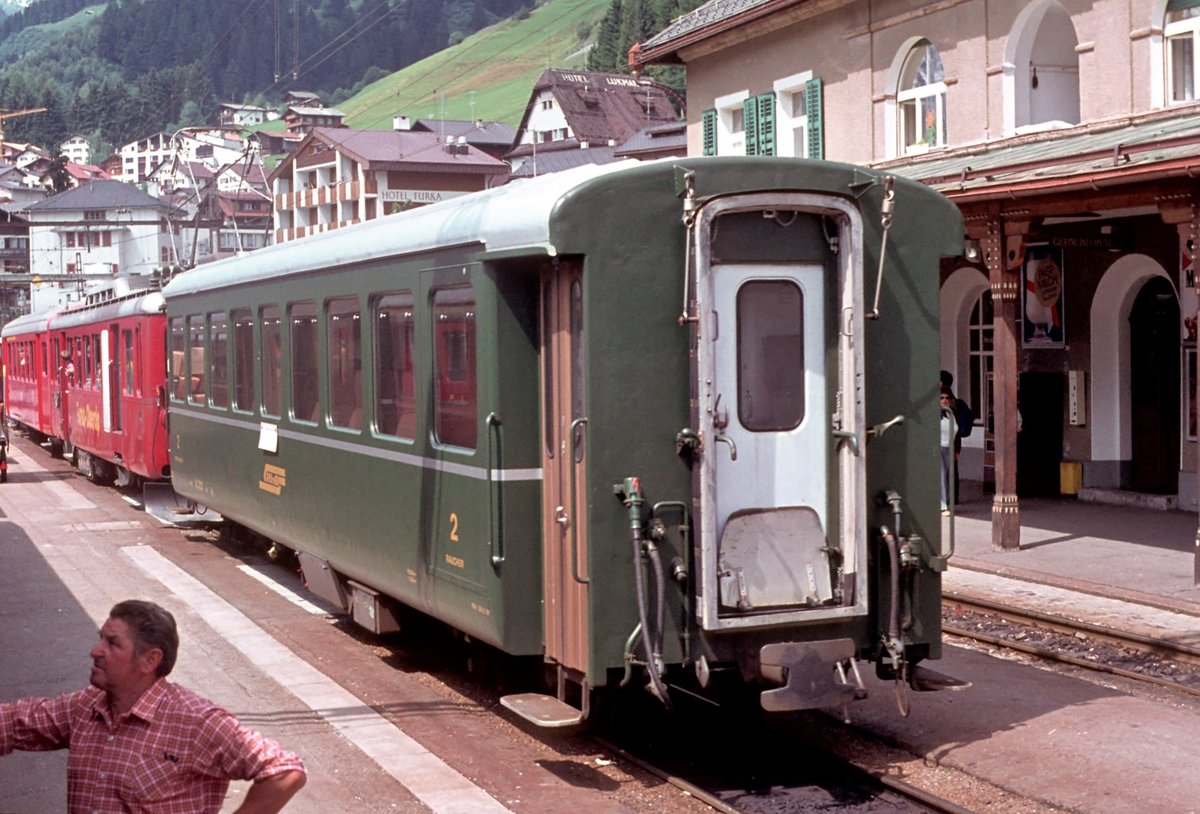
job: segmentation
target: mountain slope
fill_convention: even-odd
[[[346,123],[353,128],[390,129],[393,115],[406,115],[412,118],[482,119],[518,125],[536,78],[547,68],[584,68],[592,32],[611,5],[611,0],[548,0],[527,13],[522,13],[474,34],[463,41],[372,84],[337,107],[347,114]]]

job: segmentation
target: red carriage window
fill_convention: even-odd
[[[330,422],[334,426],[357,430],[362,429],[361,324],[361,312],[356,298],[340,298],[328,301],[326,308],[327,366],[329,380]]]
[[[238,410],[253,411],[255,391],[254,384],[254,336],[252,312],[246,308],[230,312],[234,327],[233,342],[233,361],[234,405]]]
[[[295,419],[308,422],[317,422],[319,417],[317,321],[316,308],[314,301],[292,303],[289,310],[291,363],[292,415]]]
[[[281,416],[282,344],[280,310],[277,306],[264,306],[260,310],[262,353],[262,411],[264,415],[276,417]]]
[[[73,349],[72,356],[73,363],[68,364],[68,375],[69,383],[73,386],[82,386],[83,382],[83,371],[81,367],[83,363],[83,341],[82,337],[77,336],[72,339],[68,337],[67,342],[72,344]]]
[[[435,396],[435,437],[440,443],[471,449],[475,448],[477,439],[476,404],[477,378],[475,344],[475,299],[472,287],[462,286],[435,290],[433,298],[433,321],[435,352],[434,366]]]
[[[97,365],[92,364],[92,360],[91,349],[93,344],[90,336],[85,336],[83,342],[83,387],[90,388],[95,382],[96,369]],[[96,359],[97,363],[101,359]]]
[[[124,392],[129,395],[133,395],[135,391],[134,339],[132,330],[123,330],[121,334],[122,338],[122,359],[124,383]]]
[[[210,346],[209,369],[211,380],[211,405],[217,407],[227,407],[229,403],[228,384],[228,320],[224,312],[216,312],[209,315]]]
[[[416,402],[414,392],[413,340],[414,332],[414,306],[412,292],[401,292],[378,297],[373,308],[373,323],[375,334],[375,424],[378,432],[409,439],[415,438],[416,426]]]
[[[100,389],[103,376],[105,372],[103,369],[103,358],[101,354],[101,338],[99,334],[94,334],[92,337],[94,365],[94,374],[92,382],[93,389]]]

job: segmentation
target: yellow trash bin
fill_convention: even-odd
[[[1082,485],[1082,466],[1081,462],[1075,461],[1064,461],[1060,463],[1060,493],[1064,495],[1077,495]]]

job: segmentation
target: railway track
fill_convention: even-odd
[[[722,814],[753,814],[763,811],[807,811],[811,809],[790,805],[800,793],[812,793],[812,788],[773,787],[765,792],[758,792],[748,789],[743,792],[728,790],[717,792],[706,787],[703,781],[687,779],[640,758],[602,738],[596,741],[611,753],[670,784]],[[868,795],[875,794],[869,805],[871,811],[885,810],[881,806],[891,806],[888,810],[910,812],[914,814],[972,814],[969,810],[898,779],[872,772],[848,763],[842,763],[841,768],[847,777],[851,777]],[[821,803],[819,809],[823,812],[855,812],[861,810],[861,802],[848,802],[843,810],[835,804]],[[750,806],[729,803],[728,799],[738,800],[746,795],[753,795],[754,803]]]
[[[732,702],[727,706],[693,704],[673,691],[674,712],[662,713],[632,700],[609,724],[602,722],[588,735],[604,753],[655,777],[722,814],[764,814],[816,812],[823,814],[967,814],[971,810],[940,796],[933,788],[908,782],[912,779],[868,744],[875,736],[849,727],[819,710],[765,717],[749,703]],[[958,792],[960,784],[950,784]]]
[[[1143,682],[1200,697],[1200,648],[1189,644],[1100,626],[1083,621],[948,592],[943,597],[943,630],[945,634],[1017,651],[1046,660]]]

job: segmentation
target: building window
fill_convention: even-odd
[[[905,61],[897,91],[897,104],[899,115],[900,150],[902,154],[909,154],[947,145],[946,87],[943,67],[937,49],[927,41],[923,41],[912,48]]]
[[[957,395],[975,408],[975,422],[979,423],[993,414],[992,386],[993,366],[993,307],[991,291],[984,291],[974,306],[969,319],[968,334],[969,378],[967,394],[960,391]]]
[[[824,159],[823,132],[823,83],[819,77],[813,77],[811,71],[778,80],[773,84],[777,100],[777,150],[779,155],[817,159]]]
[[[1168,103],[1178,103],[1196,101],[1197,52],[1197,39],[1200,34],[1200,4],[1190,0],[1171,0],[1167,7],[1164,29],[1166,52],[1168,85],[1167,89]]]
[[[716,155],[745,155],[745,137],[744,104],[749,97],[749,91],[742,91],[715,99],[716,147]]]

